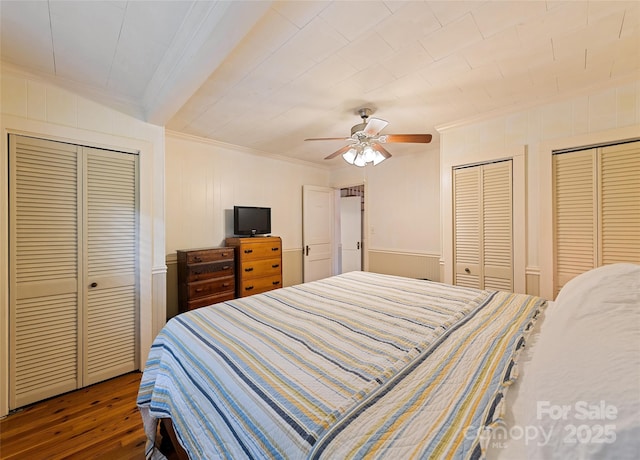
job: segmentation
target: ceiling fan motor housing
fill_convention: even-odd
[[[364,131],[365,128],[367,123],[365,122],[353,126],[351,129],[351,134],[352,138],[357,133]]]
[[[369,116],[373,113],[372,109],[364,107],[358,110],[357,112],[362,119],[362,123],[355,125],[351,128],[351,135],[353,138],[355,134],[364,131],[367,124],[367,120]]]

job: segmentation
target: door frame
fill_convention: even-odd
[[[552,185],[553,181],[552,166],[552,158],[554,151],[562,150],[591,145],[615,142],[622,140],[638,138],[638,125],[628,127],[617,128],[544,141],[534,146],[533,155],[533,166],[537,178],[539,196],[537,206],[530,210],[538,213],[538,225],[536,229],[538,234],[536,251],[539,258],[535,274],[539,279],[539,296],[550,300],[554,299],[554,280],[553,201]]]
[[[365,256],[367,255],[366,246],[368,238],[367,238],[365,221],[367,209],[366,203],[367,197],[365,183],[361,183],[359,184],[353,184],[336,188],[336,215],[335,230],[336,240],[340,243],[336,245],[335,252],[336,262],[335,260],[336,273],[342,273],[342,266],[338,264],[338,260],[340,260],[342,247],[341,222],[341,205],[342,201],[341,192],[344,189],[355,187],[362,187],[362,191],[364,198],[362,205],[364,208],[361,213],[360,226],[360,269],[365,271]]]
[[[364,209],[361,222],[361,233],[362,237],[361,241],[362,261],[362,271],[368,271],[369,265],[369,253],[368,255],[369,239],[368,211],[369,205],[366,180],[358,183],[349,183],[342,185],[338,185],[334,186],[335,192],[335,209],[334,234],[336,238],[336,241],[340,241],[341,232],[340,225],[340,191],[345,188],[361,186],[363,187],[364,200]],[[336,270],[335,273],[338,273],[338,255],[341,247],[336,243],[334,250],[334,265]]]
[[[333,232],[334,244],[332,250],[332,275],[338,273],[338,255],[340,248],[338,243],[340,234],[340,190],[344,188],[359,186],[363,186],[364,200],[364,209],[361,222],[362,232],[361,250],[362,252],[362,271],[368,271],[369,267],[369,256],[368,252],[369,242],[369,220],[368,209],[369,205],[366,181],[358,183],[349,183],[341,185],[337,185],[326,187],[333,189],[334,193],[333,212]],[[303,260],[301,278],[304,283],[304,262],[305,252],[304,229],[304,218],[303,216],[302,243],[301,252]]]
[[[455,265],[453,256],[454,252],[453,243],[454,239],[453,226],[453,169],[465,166],[471,166],[508,159],[513,161],[512,166],[513,196],[512,201],[513,213],[512,217],[513,247],[513,291],[517,293],[527,293],[526,274],[527,228],[526,216],[527,208],[527,183],[526,176],[527,154],[526,146],[517,146],[510,148],[506,148],[502,151],[484,152],[475,152],[467,158],[455,158],[455,162],[451,161],[444,161],[441,165],[441,223],[442,255],[443,259],[441,263],[443,276],[442,283],[453,284]]]

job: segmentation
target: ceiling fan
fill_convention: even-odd
[[[432,134],[379,134],[386,127],[388,122],[384,120],[376,118],[369,118],[373,111],[368,108],[362,108],[357,111],[363,122],[351,127],[351,137],[325,138],[311,138],[305,139],[305,141],[328,140],[343,140],[350,143],[324,158],[327,160],[334,158],[340,155],[350,164],[362,167],[371,162],[375,166],[386,159],[391,157],[391,153],[386,150],[381,144],[388,143],[429,143],[432,138]]]

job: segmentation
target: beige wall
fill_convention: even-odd
[[[440,256],[440,192],[439,153],[437,147],[426,145],[422,153],[407,155],[395,155],[389,160],[378,165],[362,168],[346,165],[331,172],[331,186],[338,188],[360,184],[365,184],[365,214],[364,219],[365,237],[365,269],[384,273],[440,280],[439,271],[431,272],[430,263]]]
[[[438,224],[440,208],[439,173],[439,153],[437,148],[426,145],[423,153],[408,155],[395,155],[390,159],[378,165],[359,168],[349,165],[333,171],[331,175],[331,186],[338,188],[361,183],[365,183],[365,211],[368,219],[366,231],[370,250],[389,250],[409,252],[440,254],[440,229]]]
[[[45,83],[33,76],[18,72],[3,64],[1,75],[1,113],[0,130],[2,135],[0,155],[0,286],[0,386],[0,417],[8,412],[8,403],[9,348],[8,329],[8,199],[7,138],[10,133],[20,134],[99,147],[139,152],[140,160],[139,180],[140,206],[139,274],[140,292],[139,331],[140,366],[143,367],[153,338],[164,323],[165,317],[164,208],[164,128],[144,122]]]
[[[225,144],[168,132],[166,138],[166,211],[168,218],[166,224],[166,253],[170,254],[179,249],[223,245],[225,237],[233,235],[233,205],[264,206],[272,208],[272,234],[282,237],[283,250],[302,247],[302,184],[327,186],[329,181],[328,169],[304,163],[297,163],[254,153],[248,150]]]
[[[288,286],[302,281],[302,185],[329,186],[329,169],[304,162],[294,162],[218,142],[168,132],[166,138],[166,241],[166,254],[168,267],[167,292],[167,316],[173,316],[177,311],[177,280],[172,266],[175,262],[175,250],[223,245],[226,237],[233,235],[233,205],[264,206],[272,208],[272,234],[282,237],[283,251],[283,285]]]
[[[283,284],[287,286],[302,283],[302,185],[319,185],[337,188],[365,183],[366,270],[372,254],[374,270],[387,273],[439,280],[439,272],[428,268],[439,256],[439,156],[436,148],[426,147],[422,154],[396,156],[375,167],[358,168],[349,166],[334,170],[305,163],[298,163],[213,141],[168,132],[166,138],[166,257],[168,269],[167,284],[167,316],[177,314],[177,278],[175,274],[175,250],[184,248],[221,245],[233,231],[231,210],[234,204],[272,207],[272,233],[283,238]]]
[[[440,281],[440,273],[439,254],[426,254],[408,253],[393,251],[385,251],[373,250],[369,252],[369,271],[379,273],[422,279],[427,279],[433,281]]]
[[[453,252],[451,170],[453,166],[480,162],[523,154],[526,184],[523,196],[514,201],[514,209],[524,210],[524,247],[515,248],[525,254],[517,269],[526,273],[526,292],[536,293],[551,299],[552,251],[550,210],[551,206],[551,152],[556,149],[606,142],[640,136],[640,81],[621,82],[614,86],[520,111],[463,124],[440,127],[441,137],[441,210],[443,278],[446,283],[453,279]]]

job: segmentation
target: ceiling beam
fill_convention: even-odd
[[[211,2],[203,2],[195,1],[181,28],[146,89],[142,103],[146,121],[159,125],[165,125],[217,68],[267,11],[271,5],[269,1],[251,2],[231,2],[227,1]]]

